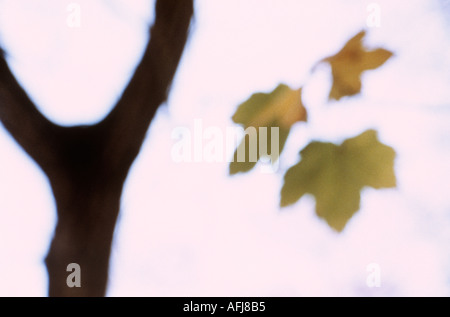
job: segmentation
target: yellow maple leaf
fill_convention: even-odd
[[[333,84],[328,98],[338,100],[345,96],[350,96],[358,94],[361,89],[361,80],[360,78],[363,71],[376,69],[384,64],[393,54],[393,53],[382,48],[378,48],[370,51],[363,47],[362,41],[366,33],[365,31],[361,31],[347,42],[343,48],[336,54],[332,56],[323,59],[321,62],[327,62],[331,65],[333,80]]]
[[[260,160],[259,148],[260,144],[259,135],[259,128],[265,127],[268,128],[267,141],[267,146],[274,160],[278,159],[277,155],[272,155],[271,142],[271,128],[279,128],[278,149],[278,155],[282,152],[291,128],[296,122],[307,121],[307,111],[303,105],[301,96],[302,90],[301,88],[295,90],[284,84],[280,84],[275,90],[270,93],[255,93],[247,100],[239,106],[232,118],[234,122],[240,124],[246,129],[250,127],[256,127],[258,152],[256,155],[257,160]],[[235,153],[233,162],[230,163],[230,174],[234,174],[251,170],[257,162],[248,160],[249,156],[249,144],[250,142],[246,136],[239,146]],[[246,161],[239,162],[237,158],[238,149],[245,150]]]

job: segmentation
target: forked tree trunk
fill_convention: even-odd
[[[157,0],[155,7],[155,22],[151,29],[150,40],[142,59],[129,83],[118,102],[109,115],[101,122],[93,126],[61,127],[49,121],[40,113],[12,74],[0,48],[0,121],[27,153],[33,158],[46,174],[51,184],[57,207],[57,224],[46,261],[49,277],[49,296],[105,296],[108,277],[108,266],[114,230],[119,212],[122,189],[129,170],[139,152],[149,126],[157,109],[165,100],[186,43],[193,10],[193,0]],[[71,287],[67,284],[68,266],[71,262],[80,266],[81,287]]]

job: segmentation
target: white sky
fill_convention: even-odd
[[[339,50],[347,40],[366,26],[367,6],[374,1],[346,0],[339,1],[257,0],[197,0],[195,28],[178,72],[167,107],[162,108],[152,126],[142,151],[129,176],[122,201],[122,211],[113,250],[113,257],[108,295],[115,296],[444,296],[450,295],[450,202],[447,181],[450,176],[450,71],[449,11],[442,11],[443,0],[376,1],[381,7],[381,27],[368,29],[367,44],[371,47],[383,46],[396,54],[381,69],[363,75],[363,95],[331,104],[326,102],[330,86],[329,68],[322,66],[313,74],[309,72],[316,61]],[[81,28],[70,28],[66,26],[68,0],[0,0],[0,41],[9,53],[9,62],[17,76],[43,112],[53,121],[66,125],[96,122],[105,116],[128,80],[144,46],[152,7],[148,0],[81,1]],[[342,234],[336,234],[314,214],[314,199],[306,196],[293,206],[280,211],[278,207],[283,171],[298,160],[298,151],[312,139],[339,142],[372,127],[378,129],[381,140],[397,149],[398,189],[377,191],[368,189],[363,192],[361,209],[350,222]],[[172,130],[181,126],[192,128],[196,119],[202,119],[203,127],[216,126],[222,128],[233,126],[230,118],[237,106],[254,92],[273,90],[281,81],[297,88],[304,85],[304,101],[310,112],[310,124],[295,126],[281,160],[281,171],[275,175],[257,171],[232,178],[227,176],[228,163],[174,163],[171,158]],[[1,127],[0,139],[0,296],[46,296],[47,278],[43,260],[47,251],[55,219],[53,200],[44,175]],[[381,269],[381,288],[368,288],[366,266],[377,262]]]

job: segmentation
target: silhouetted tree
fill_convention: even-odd
[[[4,126],[25,151],[32,157],[45,173],[49,180],[56,202],[58,220],[46,261],[49,277],[49,296],[104,296],[106,292],[110,252],[116,220],[119,212],[123,185],[131,165],[139,153],[147,131],[158,107],[165,101],[188,37],[189,28],[193,14],[193,0],[157,0],[155,6],[155,20],[150,33],[150,39],[141,61],[137,67],[133,76],[116,105],[104,120],[94,125],[88,126],[63,127],[50,122],[41,114],[14,77],[5,59],[5,53],[0,50],[0,119]],[[69,273],[66,270],[69,263],[78,263],[82,271],[82,284],[80,288],[69,288],[65,282]]]

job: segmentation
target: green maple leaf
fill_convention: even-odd
[[[331,65],[333,80],[333,84],[328,98],[338,100],[345,96],[350,96],[358,94],[361,89],[361,75],[364,71],[376,69],[385,63],[393,54],[393,53],[382,48],[378,48],[370,51],[363,47],[362,42],[365,35],[365,31],[361,31],[346,43],[344,47],[335,55],[325,58],[320,62],[327,62]]]
[[[284,179],[284,184],[281,191],[281,200],[280,205],[283,207],[293,204],[300,199],[303,195],[308,193],[314,195],[316,202],[316,212],[319,217],[324,219],[332,228],[339,232],[343,230],[348,221],[360,209],[360,192],[366,185],[378,189],[396,187],[394,168],[395,151],[390,147],[379,142],[376,131],[370,129],[356,137],[346,140],[340,146],[330,143],[312,142],[300,152],[301,161],[286,172]]]
[[[256,138],[251,140],[250,134],[246,134],[243,140],[235,151],[233,160],[230,164],[230,173],[231,175],[241,172],[246,172],[252,169],[260,158],[260,128],[267,127],[267,154],[272,157],[272,161],[276,161],[283,149],[291,128],[294,123],[307,120],[307,113],[301,101],[301,89],[294,90],[281,83],[272,93],[255,93],[246,101],[239,106],[232,118],[235,123],[240,124],[246,129],[250,128],[254,128],[256,132]],[[279,135],[277,141],[278,151],[272,151],[272,128],[279,128]],[[238,153],[245,154],[243,159]],[[252,142],[257,147],[251,147]]]

